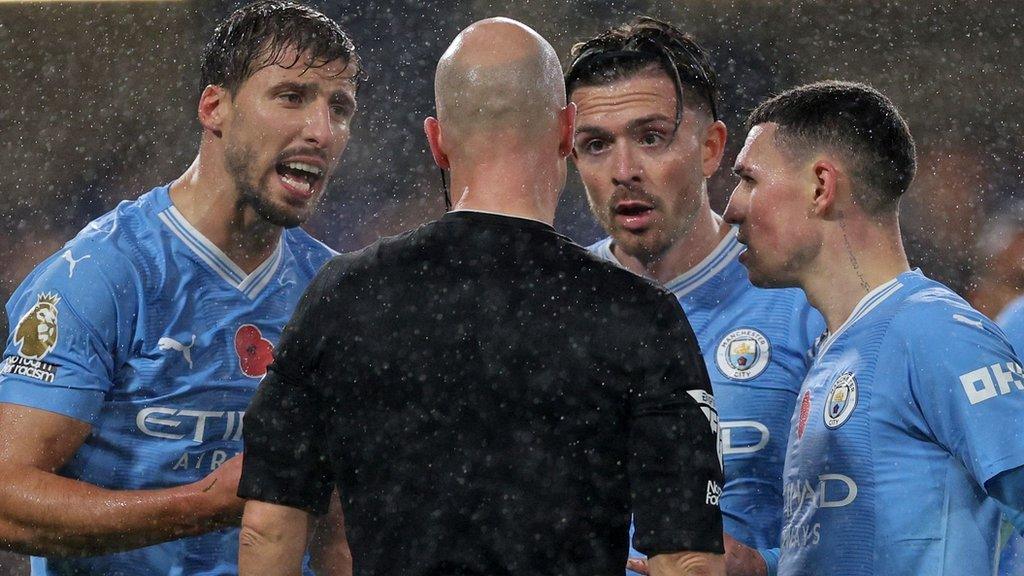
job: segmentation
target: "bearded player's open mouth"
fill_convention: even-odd
[[[304,200],[311,198],[317,189],[318,185],[322,182],[325,171],[323,167],[307,162],[293,161],[282,162],[276,165],[276,170],[285,188],[293,195]]]
[[[629,230],[641,230],[647,228],[654,214],[654,206],[646,202],[631,200],[618,202],[614,207],[613,211],[616,220],[625,228]]]

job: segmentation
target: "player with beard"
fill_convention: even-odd
[[[220,25],[204,53],[198,117],[203,131],[197,157],[184,174],[97,219],[31,273],[7,304],[13,328],[6,348],[0,385],[0,542],[6,548],[40,556],[32,560],[33,574],[148,575],[237,574],[237,530],[244,502],[235,495],[241,467],[242,416],[266,368],[282,328],[307,284],[334,252],[296,227],[310,216],[347,146],[360,68],[352,42],[338,24],[315,10],[290,2],[264,1],[241,8]]]
[[[591,209],[610,236],[590,247],[593,252],[634,272],[660,282],[678,298],[697,335],[713,386],[721,420],[726,485],[720,497],[726,534],[726,560],[730,575],[773,573],[783,505],[782,468],[789,422],[807,366],[807,350],[824,328],[822,317],[810,308],[800,290],[766,291],[753,287],[738,257],[740,250],[735,230],[710,208],[706,181],[719,167],[726,139],[726,127],[718,118],[716,76],[701,45],[669,24],[649,18],[640,18],[574,46],[566,75],[567,95],[579,107],[573,157],[588,194]],[[628,566],[645,572],[643,560],[633,559]]]

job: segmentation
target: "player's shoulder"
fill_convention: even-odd
[[[996,322],[1005,329],[1013,327],[1020,331],[1024,331],[1024,294],[1009,303],[997,317]]]
[[[287,248],[295,260],[296,265],[310,276],[315,275],[326,263],[340,254],[321,241],[315,238],[302,228],[297,227],[284,230],[283,238]]]
[[[586,247],[587,251],[609,261],[616,262],[616,260],[611,251],[611,247],[613,239],[609,236],[595,242]]]
[[[90,222],[62,247],[36,267],[22,285],[36,289],[54,289],[63,292],[83,292],[112,290],[123,297],[129,286],[135,283],[140,273],[154,260],[157,242],[154,221],[160,202],[159,189],[155,189],[135,199],[122,201],[114,209]]]
[[[995,323],[973,307],[963,298],[947,286],[916,271],[901,274],[898,280],[901,284],[897,305],[892,315],[891,331],[898,337],[910,341],[937,342],[948,343],[963,339],[987,338],[992,337],[1003,339],[1002,332]]]

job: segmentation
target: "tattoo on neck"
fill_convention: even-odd
[[[870,292],[870,287],[863,275],[860,267],[852,249],[847,233],[842,213],[838,213],[838,222],[841,229],[845,248],[851,265],[858,278],[865,293]]]

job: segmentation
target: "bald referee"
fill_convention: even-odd
[[[241,575],[298,574],[309,515],[324,513],[333,485],[340,489],[356,575],[619,575],[624,569],[631,509],[635,516],[635,547],[651,556],[651,574],[723,574],[721,518],[717,503],[722,481],[712,393],[696,340],[676,300],[668,292],[591,254],[554,231],[552,224],[573,140],[574,106],[567,106],[559,61],[549,44],[531,29],[510,19],[488,19],[470,26],[457,37],[438,64],[435,82],[438,117],[426,120],[425,129],[436,163],[450,172],[456,210],[416,230],[333,260],[319,273],[282,337],[279,353],[246,416],[244,468],[239,493],[247,498],[240,554]]]

